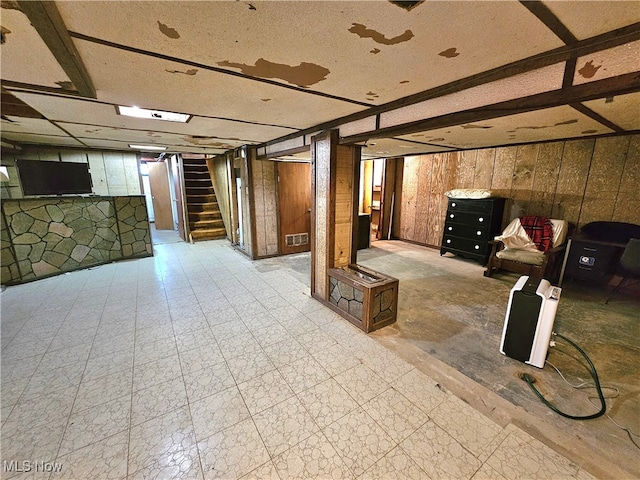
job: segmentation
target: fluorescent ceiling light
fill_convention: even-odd
[[[165,151],[167,147],[163,146],[153,145],[139,145],[129,144],[129,147],[135,149],[146,151]]]
[[[161,120],[184,123],[190,120],[191,115],[157,110],[152,110],[135,107],[117,106],[118,113],[122,115],[140,118],[156,120]]]

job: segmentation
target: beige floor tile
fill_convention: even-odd
[[[210,479],[220,479],[237,478],[249,473],[269,460],[269,455],[255,426],[253,420],[247,419],[215,434],[199,442],[198,447],[204,470],[205,478]]]
[[[337,479],[346,480],[355,478],[334,448],[322,434],[318,433],[304,440],[275,458],[273,460],[280,478],[284,480],[294,479],[305,480]]]
[[[309,355],[308,355],[290,364],[278,367],[278,369],[289,385],[294,392],[298,393],[308,389],[330,378],[329,373],[317,362]]]
[[[190,408],[197,439],[201,440],[210,436],[224,429],[249,418],[250,414],[241,395],[239,390],[235,386],[226,390],[190,403]]]
[[[319,431],[319,428],[298,398],[294,396],[263,411],[253,416],[254,421],[272,458]]]
[[[376,374],[369,368],[361,363],[335,376],[335,379],[347,392],[354,399],[361,405],[362,405],[383,392],[389,388],[389,384]]]
[[[333,378],[329,379],[297,394],[297,396],[312,416],[315,422],[322,428],[341,418],[357,408],[358,404],[349,395]]]
[[[470,479],[481,466],[481,462],[465,449],[452,437],[434,423],[430,421],[400,443],[400,447],[432,478],[441,478]]]
[[[127,472],[127,458],[129,435],[129,431],[124,431],[115,435],[94,443],[63,456],[58,457],[56,461],[62,469],[60,474],[53,474],[52,478],[62,478],[72,480],[116,480],[125,479]]]
[[[358,408],[340,419],[324,428],[323,433],[339,454],[344,462],[356,477],[361,475],[397,445],[384,431],[362,408]]]
[[[185,389],[185,385],[181,377],[178,377],[162,383],[156,384],[144,389],[138,390],[133,393],[131,404],[131,425],[137,425],[151,419],[162,415],[170,411],[183,406],[187,404],[187,397]]]
[[[384,392],[363,405],[364,410],[384,429],[387,434],[393,438],[395,442],[400,442],[409,436],[428,421],[428,417],[424,412],[394,389],[390,388]]]
[[[396,447],[377,462],[360,477],[361,480],[397,480],[401,479],[410,480],[432,480],[400,447]]]
[[[241,393],[249,412],[254,415],[276,404],[281,402],[294,395],[294,394],[280,373],[276,370],[273,370],[242,383],[237,384]]]

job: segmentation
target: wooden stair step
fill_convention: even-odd
[[[211,229],[197,229],[191,231],[191,237],[194,241],[203,240],[210,240],[215,239],[226,238],[226,230],[223,228],[213,228]]]
[[[224,228],[224,224],[221,218],[220,219],[206,220],[189,221],[191,230],[205,229]]]

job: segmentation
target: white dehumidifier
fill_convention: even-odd
[[[510,294],[501,341],[500,352],[507,356],[542,369],[546,359],[561,290],[561,288],[553,286],[546,279],[538,279],[522,276],[513,287]]]

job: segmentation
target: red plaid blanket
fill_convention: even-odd
[[[531,240],[541,252],[545,252],[552,247],[553,237],[553,230],[552,225],[549,219],[545,217],[531,216],[520,217],[520,223]]]

